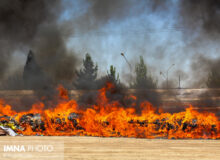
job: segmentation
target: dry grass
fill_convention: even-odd
[[[13,155],[16,155],[14,159],[18,160],[20,159],[24,160],[29,159],[49,159],[58,160],[63,159],[70,160],[75,159],[82,160],[86,159],[93,160],[160,160],[220,160],[220,141],[216,140],[178,140],[152,139],[154,140],[146,139],[124,138],[109,138],[87,137],[20,137],[10,137],[0,137],[0,160],[13,159]],[[10,145],[14,144],[25,145],[38,145],[53,144],[54,148],[54,152],[51,153],[47,152],[43,153],[37,152],[14,153],[10,152],[4,152],[4,145]]]

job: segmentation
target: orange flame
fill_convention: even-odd
[[[149,102],[145,101],[140,104],[141,114],[137,114],[133,104],[128,108],[123,107],[118,101],[110,101],[106,96],[106,92],[114,87],[110,82],[104,88],[100,89],[96,105],[93,106],[84,110],[78,108],[78,103],[74,100],[69,100],[67,91],[61,86],[58,88],[60,96],[63,100],[58,103],[55,108],[44,109],[44,104],[41,102],[33,105],[31,110],[24,112],[17,112],[11,109],[10,105],[5,104],[3,100],[0,100],[0,116],[8,115],[21,127],[16,128],[16,132],[25,135],[51,135],[55,136],[68,135],[90,136],[113,137],[127,137],[150,138],[190,138],[194,139],[201,138],[216,139],[220,138],[220,122],[214,113],[201,113],[193,109],[191,105],[185,111],[173,114],[169,113],[165,113],[161,111],[157,114],[154,107]],[[134,101],[138,100],[135,96],[131,95],[128,98]]]

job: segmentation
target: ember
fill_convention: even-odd
[[[58,88],[62,100],[55,107],[48,109],[44,109],[44,103],[33,104],[31,111],[21,112],[17,112],[11,109],[11,106],[5,104],[3,100],[0,101],[0,122],[2,126],[9,127],[13,129],[16,133],[24,135],[42,135],[61,136],[68,135],[89,136],[112,137],[126,137],[149,138],[166,138],[170,139],[185,138],[189,138],[196,139],[200,138],[209,139],[216,139],[220,138],[220,122],[214,113],[201,113],[193,109],[191,105],[184,112],[174,113],[162,113],[164,112],[157,113],[155,108],[147,101],[140,103],[141,114],[137,114],[133,104],[128,108],[123,107],[118,101],[110,101],[106,96],[106,92],[114,87],[112,84],[108,83],[104,88],[100,89],[97,101],[97,104],[89,108],[83,110],[79,108],[78,103],[74,100],[69,100],[67,91],[62,87]],[[132,95],[128,97],[134,102],[138,99]]]

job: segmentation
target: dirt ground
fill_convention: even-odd
[[[4,136],[0,138],[0,160],[8,160],[13,159],[20,160],[33,159],[33,160],[37,159],[42,160],[46,159],[61,160],[107,160],[220,160],[220,140],[177,140],[155,139],[146,139],[124,138],[110,138],[88,137],[38,137],[40,136],[32,137],[12,137]],[[9,149],[8,146],[17,147],[14,151]],[[25,149],[25,152],[22,148],[22,145]],[[17,149],[20,147],[20,150]]]

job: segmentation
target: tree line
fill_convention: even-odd
[[[139,62],[136,63],[135,68],[135,77],[130,80],[129,85],[130,86],[126,86],[120,81],[118,72],[117,74],[116,72],[116,68],[112,64],[104,77],[103,75],[101,78],[97,78],[98,66],[98,65],[93,62],[91,55],[87,53],[84,58],[83,61],[83,67],[78,71],[76,73],[77,78],[73,84],[76,89],[98,89],[102,87],[107,81],[112,83],[119,87],[126,87],[134,89],[154,89],[158,88],[158,81],[154,78],[152,77],[144,60],[143,56],[139,56]],[[208,88],[220,88],[220,69],[217,67],[211,67],[207,79],[205,83]]]
[[[94,62],[90,54],[86,54],[83,60],[81,69],[76,71],[76,76],[67,86],[67,82],[54,82],[48,75],[44,73],[42,68],[39,66],[34,57],[34,55],[31,50],[27,56],[27,60],[24,69],[23,73],[19,72],[9,77],[0,84],[0,89],[39,89],[44,88],[42,89],[54,88],[57,83],[62,84],[67,88],[71,89],[88,90],[94,90],[102,88],[107,82],[111,82],[117,87],[123,88],[142,89],[154,89],[158,88],[158,81],[151,75],[147,66],[142,56],[139,57],[139,61],[135,64],[134,77],[128,80],[130,84],[127,86],[120,81],[119,73],[117,73],[116,66],[110,65],[108,70],[107,70],[105,75],[98,77],[98,68],[99,70],[98,64]],[[214,66],[210,70],[205,83],[208,88],[220,88],[220,72],[219,68]]]
[[[73,84],[76,89],[98,89],[104,86],[106,82],[110,82],[114,84],[115,86],[124,88],[126,86],[120,81],[119,77],[119,73],[117,73],[116,68],[115,66],[111,65],[109,69],[103,77],[97,78],[98,76],[98,65],[94,63],[90,54],[86,53],[85,58],[83,60],[83,65],[81,69],[77,71],[76,72],[76,79],[73,83]],[[140,89],[152,89],[157,88],[157,81],[153,79],[151,75],[148,71],[147,65],[146,65],[142,56],[140,56],[140,60],[139,61],[135,66],[135,78],[133,82],[130,82],[129,88]]]

